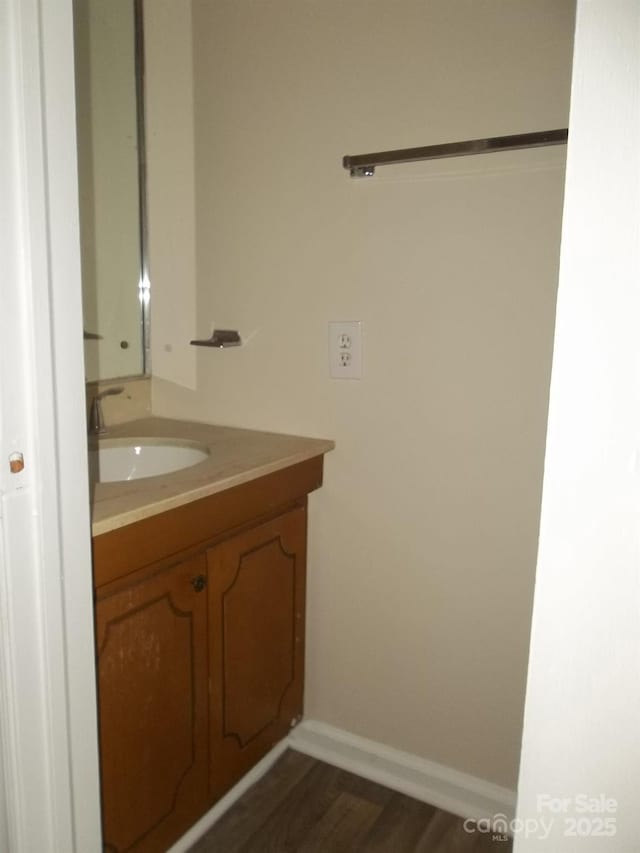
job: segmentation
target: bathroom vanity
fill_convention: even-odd
[[[144,437],[183,439],[207,448],[208,458],[194,466],[160,476],[95,485],[93,499],[93,538],[104,846],[107,851],[165,851],[280,740],[301,717],[303,703],[307,495],[322,484],[323,454],[333,448],[333,442],[151,418],[113,428],[108,438]]]

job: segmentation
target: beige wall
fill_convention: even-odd
[[[145,97],[149,255],[151,298],[151,365],[154,376],[195,390],[196,355],[189,342],[194,336],[196,311],[195,256],[194,91],[191,3],[186,0],[144,0],[145,60]]]
[[[242,349],[198,351],[197,387],[154,381],[155,412],[244,426],[333,437],[338,449],[327,458],[324,488],[311,499],[306,715],[510,787],[516,784],[536,547],[555,298],[563,176],[563,151],[552,149],[382,169],[374,179],[353,182],[340,166],[344,154],[567,126],[573,4],[567,0],[304,0],[194,0],[197,269],[197,334],[208,334],[211,323],[240,330],[246,342]],[[327,320],[356,319],[364,321],[364,378],[359,382],[335,381],[327,376]]]

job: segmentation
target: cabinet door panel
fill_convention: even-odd
[[[208,748],[207,737],[207,594],[192,583],[196,577],[206,575],[206,559],[202,554],[97,602],[96,609],[97,624],[103,825],[106,851],[163,851],[207,809]]]
[[[211,790],[214,797],[221,795],[281,739],[288,733],[291,723],[301,716],[303,694],[306,522],[306,509],[301,507],[222,543],[208,551],[210,624],[211,705],[210,747],[211,755]]]

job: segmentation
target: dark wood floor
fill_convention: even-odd
[[[512,850],[511,841],[492,841],[491,835],[464,832],[462,819],[289,749],[259,782],[249,790],[192,849],[190,853],[506,853]]]

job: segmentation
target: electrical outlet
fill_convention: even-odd
[[[360,379],[362,375],[362,325],[360,321],[330,321],[329,326],[329,364],[331,377],[345,379]]]

